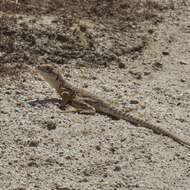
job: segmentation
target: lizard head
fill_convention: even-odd
[[[60,75],[59,70],[55,67],[49,64],[40,64],[42,65],[38,65],[36,68],[37,72],[50,84],[53,88],[57,89],[59,84],[58,84],[59,82],[59,78],[61,77],[61,73]]]

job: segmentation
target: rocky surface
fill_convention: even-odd
[[[41,57],[51,64],[58,64],[62,69],[65,76],[71,83],[84,88],[116,103],[121,107],[129,107],[134,108],[133,114],[158,125],[185,139],[190,141],[190,13],[190,5],[175,7],[155,4],[151,12],[152,17],[142,17],[143,15],[139,10],[135,10],[131,22],[126,15],[126,11],[132,10],[125,7],[121,12],[118,7],[113,6],[106,1],[95,6],[96,1],[91,1],[91,4],[84,6],[66,1],[65,9],[55,7],[62,1],[54,1],[58,4],[47,4],[53,8],[43,5],[36,7],[37,1],[32,4],[25,4],[24,0],[15,8],[13,1],[9,4],[1,4],[0,21],[0,128],[0,190],[34,190],[38,189],[79,190],[154,189],[185,190],[190,189],[190,149],[181,145],[166,137],[155,134],[150,130],[135,126],[122,120],[114,120],[104,115],[97,114],[93,116],[67,113],[59,109],[59,96],[27,65],[35,66]],[[140,17],[134,17],[135,13],[141,13]],[[85,11],[81,12],[81,7],[85,7]],[[108,12],[102,14],[103,10]]]

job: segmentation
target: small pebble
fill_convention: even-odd
[[[121,167],[120,166],[116,166],[114,169],[114,171],[121,171]]]
[[[83,86],[83,88],[88,88],[89,85],[86,83],[84,83]]]
[[[85,176],[89,177],[90,175],[90,173],[86,170],[83,171],[84,176]]]
[[[1,110],[0,113],[4,114],[8,114],[8,112],[4,110]]]
[[[28,162],[27,166],[28,165],[30,167],[38,167],[38,164],[36,163],[37,162],[32,161]]]
[[[162,54],[164,55],[168,55],[171,54],[167,51],[163,51]]]
[[[129,70],[129,73],[133,75],[136,79],[142,79],[142,76],[140,72],[133,70]]]
[[[137,100],[130,100],[130,104],[139,104],[139,101]]]
[[[70,160],[71,160],[71,157],[70,156],[66,156],[65,159]]]
[[[184,83],[185,81],[185,79],[181,79],[180,81]]]
[[[180,64],[183,65],[187,65],[187,62],[185,61],[180,61]]]
[[[157,68],[162,68],[163,66],[163,64],[159,62],[156,61],[153,65],[154,68],[159,69]]]
[[[114,149],[116,148],[111,147],[110,149],[110,153],[111,151],[113,155],[114,154],[116,150]]]
[[[46,124],[47,129],[50,130],[55,130],[56,128],[56,123],[52,122],[53,121],[48,121]]]
[[[121,61],[119,61],[118,66],[121,70],[122,69],[126,67],[126,65]]]
[[[15,190],[28,190],[24,187],[17,187],[15,188],[13,189]]]
[[[96,76],[92,76],[91,80],[92,79],[93,80],[97,80],[97,77]]]
[[[151,71],[145,71],[144,74],[146,76],[151,74]]]
[[[37,140],[30,140],[32,141],[28,141],[30,142],[28,143],[30,147],[37,147],[39,145],[39,141]]]
[[[100,151],[101,149],[102,148],[98,145],[94,148],[96,148],[96,150]]]
[[[148,32],[149,34],[153,34],[154,32],[154,30],[153,29],[149,29]]]

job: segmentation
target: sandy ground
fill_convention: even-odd
[[[40,77],[25,67],[14,69],[19,72],[14,75],[10,71],[1,71],[0,84],[0,184],[0,190],[32,190],[37,189],[50,190],[124,190],[129,189],[150,190],[186,190],[190,189],[190,149],[179,144],[167,137],[155,134],[150,130],[135,126],[122,120],[114,120],[104,115],[96,114],[95,116],[66,113],[59,109],[58,95]],[[155,123],[190,142],[190,131],[190,6],[186,6],[177,16],[168,18],[153,29],[152,37],[141,56],[135,59],[124,60],[125,68],[120,68],[114,63],[104,67],[100,66],[87,66],[74,63],[60,65],[68,81],[76,85],[84,88],[114,102],[123,107],[128,106],[136,109],[131,114]],[[8,72],[7,76],[1,73]]]

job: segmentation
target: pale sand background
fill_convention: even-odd
[[[19,62],[7,58],[7,63],[11,63],[12,67],[16,69],[14,73],[9,66],[2,66],[0,82],[0,190],[20,190],[46,189],[69,190],[124,190],[128,189],[135,190],[162,190],[190,190],[190,149],[183,147],[169,138],[154,134],[151,130],[136,127],[122,120],[114,120],[106,116],[98,114],[94,116],[64,113],[59,109],[57,101],[51,101],[52,98],[58,98],[54,90],[25,67],[14,66]],[[119,56],[126,65],[124,69],[118,68],[116,61],[107,62],[107,66],[97,66],[96,61],[91,65],[86,64],[83,58],[83,64],[78,64],[80,59],[74,62],[75,58],[69,63],[61,66],[69,81],[76,85],[86,88],[93,92],[97,92],[101,96],[119,103],[122,107],[127,106],[138,108],[133,114],[147,119],[190,141],[190,9],[190,5],[172,12],[172,16],[168,13],[164,13],[165,20],[156,25],[149,23],[143,27],[143,32],[147,33],[148,29],[153,28],[153,34],[148,34],[150,38],[147,45],[137,58],[126,59],[127,55]],[[51,15],[37,18],[37,23],[42,22],[41,28],[52,24],[50,20],[55,18]],[[24,22],[29,25],[30,16],[18,18],[19,22]],[[124,35],[118,31],[118,36],[112,35],[117,39],[126,44],[126,39],[121,39]],[[99,28],[90,27],[100,36]],[[6,67],[10,69],[7,71],[2,69]],[[48,51],[54,51],[47,46]],[[106,40],[107,46],[111,45]],[[1,63],[6,63],[6,58]],[[19,26],[15,31],[19,32]],[[93,38],[100,41],[101,38]],[[109,49],[118,48],[114,46]],[[12,53],[6,55],[14,56]],[[38,36],[39,40],[43,37]],[[0,52],[2,57],[4,53]],[[57,57],[52,55],[53,59]]]

